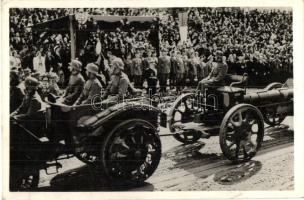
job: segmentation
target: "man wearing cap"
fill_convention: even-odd
[[[207,87],[216,87],[220,86],[224,84],[224,79],[227,73],[228,67],[226,63],[227,62],[223,62],[223,55],[222,51],[216,51],[216,55],[215,57],[216,63],[214,63],[214,65],[209,75],[201,81],[199,82],[197,90],[203,94],[204,95],[206,86]]]
[[[133,72],[134,78],[133,76],[134,80],[134,84],[135,88],[142,88],[143,86],[143,62],[141,58],[140,57],[139,51],[135,53],[135,58],[133,58],[132,63]]]
[[[112,73],[111,80],[104,94],[103,95],[103,99],[109,98],[107,97],[110,95],[115,97],[111,98],[110,99],[118,100],[122,100],[125,96],[127,93],[130,83],[128,76],[124,73],[123,74],[124,66],[124,65],[121,59],[120,58],[116,58],[111,62],[112,66]]]
[[[160,92],[162,93],[166,92],[167,83],[169,76],[171,67],[171,63],[170,58],[167,54],[167,50],[163,50],[161,55],[158,60],[158,71],[160,87]]]
[[[90,104],[93,97],[100,94],[101,92],[102,86],[100,82],[97,78],[98,74],[98,66],[92,63],[89,63],[86,67],[87,75],[89,79],[86,82],[84,86],[84,90],[82,92],[80,96],[75,103],[76,105],[83,104]]]
[[[25,95],[21,104],[11,115],[14,119],[19,120],[21,121],[30,119],[39,111],[43,109],[43,102],[37,91],[39,85],[39,81],[33,77],[29,77],[25,79]]]
[[[65,94],[63,96],[64,100],[63,103],[69,105],[73,105],[75,102],[79,97],[83,90],[84,84],[85,82],[83,77],[80,72],[81,72],[82,64],[80,61],[76,60],[72,60],[72,61],[70,64],[70,68],[71,74],[69,80],[68,86],[67,86]]]

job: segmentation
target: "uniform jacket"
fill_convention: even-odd
[[[114,75],[112,75],[111,80],[107,88],[107,90],[108,94],[113,95],[118,95],[120,98],[126,95],[129,87],[130,82],[128,76],[124,73],[123,72],[120,76]]]
[[[176,60],[176,73],[180,74],[184,74],[185,72],[184,62],[182,58],[181,57],[177,57]]]
[[[80,73],[76,74],[78,75],[71,75],[69,81],[69,83],[66,89],[66,92],[64,96],[65,100],[64,101],[65,104],[70,105],[74,104],[74,103],[79,97],[83,90],[84,84],[85,83],[84,79]]]
[[[84,86],[84,89],[80,96],[76,102],[76,104],[90,104],[93,97],[97,95],[100,95],[102,87],[100,81],[96,78],[92,80],[91,79],[87,80]]]
[[[224,82],[224,79],[227,73],[228,68],[227,64],[221,63],[216,63],[210,73],[210,79],[214,81],[215,82]]]
[[[171,65],[170,57],[168,56],[161,56],[160,58],[159,56],[158,63],[158,74],[168,74],[170,73]]]

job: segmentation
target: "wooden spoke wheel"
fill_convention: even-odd
[[[264,108],[262,112],[265,123],[271,126],[275,126],[281,124],[283,122],[287,115],[285,114],[278,114],[277,111],[277,106],[272,106],[274,107],[268,107]]]
[[[107,178],[114,181],[133,183],[137,184],[143,182],[153,174],[159,163],[161,156],[161,143],[155,127],[147,121],[139,119],[130,119],[118,124],[106,137],[102,144],[101,159],[101,164]]]
[[[247,104],[240,104],[231,108],[226,114],[221,124],[219,136],[220,140],[220,146],[223,153],[225,157],[234,162],[246,161],[250,159],[255,156],[260,147],[263,140],[264,132],[264,127],[263,118],[261,112],[255,107],[251,105]]]
[[[262,109],[262,113],[265,123],[271,126],[275,126],[281,124],[281,122],[285,119],[287,115],[285,114],[281,114],[277,113],[277,110],[278,106],[270,106],[272,107],[267,107]],[[265,89],[267,91],[275,89],[282,88],[283,86],[283,84],[275,82],[268,85]]]
[[[169,128],[175,139],[185,144],[189,144],[194,143],[201,138],[201,132],[195,131],[183,130],[183,129],[187,123],[190,123],[194,121],[195,115],[199,113],[199,108],[197,99],[195,94],[191,93],[191,94],[182,95],[181,97],[176,100],[171,109],[169,113]]]

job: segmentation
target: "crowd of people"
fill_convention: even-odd
[[[248,73],[250,84],[255,87],[264,86],[271,81],[285,81],[287,77],[291,77],[293,72],[292,41],[292,12],[284,10],[227,8],[187,8],[188,18],[188,39],[182,41],[179,26],[179,18],[174,9],[166,8],[157,9],[139,8],[133,9],[129,8],[67,9],[25,9],[15,8],[10,10],[10,67],[18,81],[13,81],[12,88],[22,85],[27,77],[36,77],[41,83],[41,96],[50,91],[56,95],[62,95],[68,90],[73,72],[68,67],[75,66],[83,78],[83,84],[90,78],[87,72],[86,66],[94,64],[97,68],[98,78],[102,87],[106,88],[111,81],[111,75],[106,71],[112,66],[110,57],[115,60],[119,59],[123,62],[115,62],[128,78],[133,88],[144,89],[153,94],[159,92],[166,93],[168,88],[173,89],[179,92],[185,87],[196,87],[199,81],[207,77],[212,70],[216,51],[223,52],[222,62],[228,65],[228,74],[239,74]],[[77,46],[76,59],[79,64],[71,63],[71,48],[69,34],[65,33],[48,34],[42,33],[39,37],[39,43],[33,36],[31,27],[36,24],[66,16],[74,13],[85,13],[89,15],[150,16],[155,16],[155,23],[151,23],[150,30],[137,30],[132,27],[128,30],[123,30],[119,28],[109,31],[104,31],[94,21],[90,21],[95,31],[81,36],[82,41]],[[111,66],[106,66],[108,61]],[[82,95],[79,90],[77,95]],[[16,90],[10,94],[16,94]]]

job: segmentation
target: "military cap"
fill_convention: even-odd
[[[121,70],[124,70],[124,65],[123,61],[119,58],[115,58],[112,62],[113,67],[114,66],[118,66]]]
[[[79,61],[77,60],[72,60],[71,63],[68,64],[71,66],[68,66],[72,69],[74,69],[78,71],[81,71],[82,65],[83,64]]]
[[[87,71],[96,75],[97,73],[98,75],[98,66],[92,63],[88,63],[90,64],[87,64],[86,69]]]

